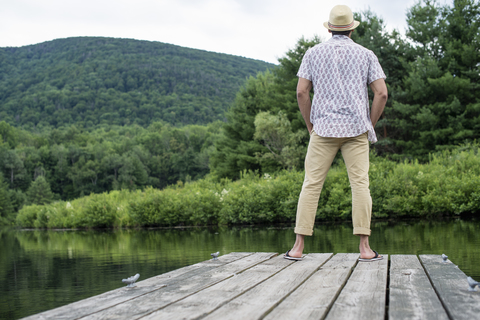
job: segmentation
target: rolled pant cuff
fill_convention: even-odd
[[[296,227],[294,230],[295,233],[298,234],[302,235],[311,236],[313,235],[313,229],[307,228]]]
[[[356,235],[365,235],[370,236],[371,234],[371,230],[369,228],[359,227],[355,227],[353,231],[353,234]]]

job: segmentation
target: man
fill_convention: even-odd
[[[304,236],[312,236],[318,201],[326,175],[337,152],[341,150],[346,166],[352,191],[352,209],[353,233],[360,237],[360,261],[374,261],[384,258],[370,248],[369,243],[372,202],[370,194],[368,173],[369,169],[369,141],[374,144],[377,140],[374,127],[383,111],[388,97],[385,81],[386,77],[374,53],[352,41],[350,37],[354,29],[359,25],[359,21],[354,21],[352,12],[348,6],[338,5],[332,9],[328,21],[323,24],[332,34],[332,38],[326,42],[317,45],[306,52],[297,75],[299,79],[297,89],[298,104],[311,136],[305,161],[305,177],[298,203],[295,232],[296,241],[292,249],[285,254],[285,259],[301,260],[304,247]],[[374,97],[370,113],[367,85],[373,90]],[[313,101],[310,100],[310,90],[314,89]]]

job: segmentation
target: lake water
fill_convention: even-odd
[[[141,280],[211,258],[210,253],[218,251],[222,254],[241,251],[254,252],[277,252],[282,253],[291,248],[295,238],[292,227],[279,226],[263,227],[238,227],[97,231],[53,231],[0,229],[0,319],[16,319],[47,310],[124,286],[120,280],[140,272]],[[371,247],[383,254],[445,254],[468,275],[480,281],[480,220],[451,220],[447,221],[430,221],[374,222],[372,228]],[[358,238],[352,235],[351,223],[321,224],[316,227],[313,237],[307,237],[305,252],[327,253],[358,252]]]

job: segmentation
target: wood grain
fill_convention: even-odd
[[[70,304],[34,315],[28,317],[23,319],[66,319],[79,318],[110,307],[115,305],[141,296],[160,289],[166,286],[173,280],[179,277],[186,279],[243,258],[253,254],[254,253],[235,252],[220,257],[216,260],[209,260],[205,261],[169,272],[161,275],[137,282],[136,287],[128,288],[119,280],[119,285],[123,287]]]
[[[205,289],[178,302],[140,319],[195,319],[206,315],[210,313],[259,284],[293,263],[294,261],[284,259],[280,256],[273,259],[268,260],[217,284]]]
[[[354,266],[356,265],[359,254],[347,253],[337,254],[309,278],[296,290],[284,300],[271,312],[263,319],[267,320],[290,319],[320,319],[324,317],[350,275]]]
[[[420,255],[420,259],[438,295],[451,319],[456,319],[460,320],[467,319],[480,319],[480,291],[474,292],[468,291],[467,275],[463,272],[455,265],[450,261],[444,263],[440,255]]]
[[[354,271],[348,280],[327,316],[326,319],[331,320],[346,320],[350,319],[355,320],[361,319],[376,320],[385,320],[385,314],[386,297],[388,264],[388,256],[384,255],[384,259],[379,261],[367,262],[359,262]]]
[[[235,274],[241,272],[254,266],[277,255],[277,253],[254,253],[243,258],[213,269],[208,270],[185,279],[180,279],[176,278],[169,281],[165,287],[142,296],[137,299],[132,299],[112,307],[81,318],[82,319],[135,319],[167,306],[215,284],[231,277]]]
[[[449,318],[416,255],[392,255],[390,268],[389,307],[389,320],[396,320],[423,319],[427,320],[431,319],[436,320],[448,320]]]
[[[333,255],[331,254],[309,254],[301,261],[295,262],[245,293],[223,306],[204,318],[209,320],[216,319],[260,319],[305,281],[308,278],[323,264]]]

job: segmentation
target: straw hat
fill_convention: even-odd
[[[334,31],[347,31],[355,29],[360,23],[359,21],[355,21],[353,17],[353,13],[349,7],[345,5],[338,5],[333,7],[330,13],[329,20],[328,22],[324,22],[324,26],[328,29]]]

